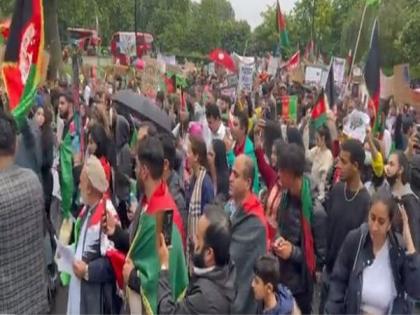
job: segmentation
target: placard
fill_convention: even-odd
[[[364,143],[366,135],[366,127],[370,125],[370,120],[369,116],[365,113],[361,111],[354,109],[349,115],[344,125],[343,131],[349,138],[356,139]]]
[[[145,63],[145,67],[141,74],[141,92],[145,95],[152,97],[156,96],[156,92],[159,85],[160,66],[157,60],[149,57],[144,58]]]
[[[241,90],[251,92],[252,90],[253,81],[254,63],[250,64],[245,63],[241,63],[240,66],[239,79],[239,83],[238,88]]]
[[[334,79],[335,83],[340,85],[344,82],[345,76],[346,59],[343,58],[333,57],[333,63]]]

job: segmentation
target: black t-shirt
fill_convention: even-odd
[[[335,185],[331,191],[327,201],[327,244],[326,265],[328,273],[332,272],[337,255],[345,238],[350,231],[359,227],[362,223],[366,221],[371,201],[370,196],[366,188],[364,186],[355,197],[355,192],[353,192],[348,189],[344,193],[344,183],[340,182]]]

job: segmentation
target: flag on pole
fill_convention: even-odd
[[[364,71],[364,75],[367,89],[369,93],[369,101],[368,106],[373,109],[374,115],[373,125],[372,127],[374,132],[381,131],[382,127],[381,118],[382,114],[382,110],[380,107],[380,58],[379,35],[378,22],[379,21],[375,20],[373,28],[370,46],[370,50],[368,56]]]
[[[284,120],[292,120],[297,123],[297,103],[298,99],[296,95],[291,95],[293,96],[283,96],[281,99],[281,110],[282,116]],[[278,112],[280,112],[279,109]]]
[[[335,104],[335,96],[336,92],[335,89],[334,70],[334,58],[332,58],[330,64],[329,72],[328,75],[325,87],[325,90],[326,98],[328,102],[327,107],[332,108]]]
[[[42,0],[17,0],[15,5],[2,67],[2,74],[9,100],[9,109],[18,123],[24,118],[31,107],[35,98],[38,85],[41,79],[44,43],[44,28]]]
[[[325,124],[327,120],[327,116],[326,114],[327,110],[327,106],[325,101],[325,97],[324,90],[322,89],[319,95],[316,103],[312,110],[311,117],[311,122],[315,129],[319,129],[321,126]]]
[[[279,0],[277,0],[276,21],[277,19],[277,31],[279,32],[280,36],[280,41],[281,47],[287,47],[289,46],[289,42],[288,35],[286,27],[286,21],[284,15],[282,14],[279,2]]]
[[[300,52],[299,50],[287,61],[286,65],[285,65],[288,71],[292,71],[297,69],[299,67],[300,63]]]

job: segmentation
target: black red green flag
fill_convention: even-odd
[[[370,50],[368,56],[364,71],[364,75],[367,88],[369,95],[369,106],[373,111],[375,115],[373,126],[373,130],[377,132],[381,130],[381,114],[382,110],[380,107],[380,58],[379,35],[378,22],[379,21],[375,20],[373,28],[370,46]]]
[[[37,87],[41,79],[42,60],[44,43],[44,28],[42,0],[16,0],[14,11],[11,23],[2,68],[2,73],[6,89],[9,99],[9,109],[17,121],[26,115],[27,111],[31,108],[34,99],[36,95]]]
[[[286,27],[286,20],[284,16],[281,11],[279,0],[277,0],[276,18],[277,24],[277,31],[279,32],[280,36],[280,43],[282,47],[287,47],[289,46],[289,42],[288,35]]]
[[[325,101],[325,97],[324,90],[321,90],[321,91],[318,97],[317,101],[312,110],[311,117],[311,122],[315,128],[315,129],[319,129],[320,127],[326,123],[327,119],[327,114],[326,116],[327,110],[327,106]]]

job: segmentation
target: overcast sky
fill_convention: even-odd
[[[246,20],[250,24],[253,29],[260,24],[262,20],[260,14],[266,9],[267,5],[272,5],[276,3],[276,0],[229,0],[231,3],[235,11],[237,19],[242,19]],[[297,0],[279,0],[282,11],[289,12],[293,7],[296,1]]]

